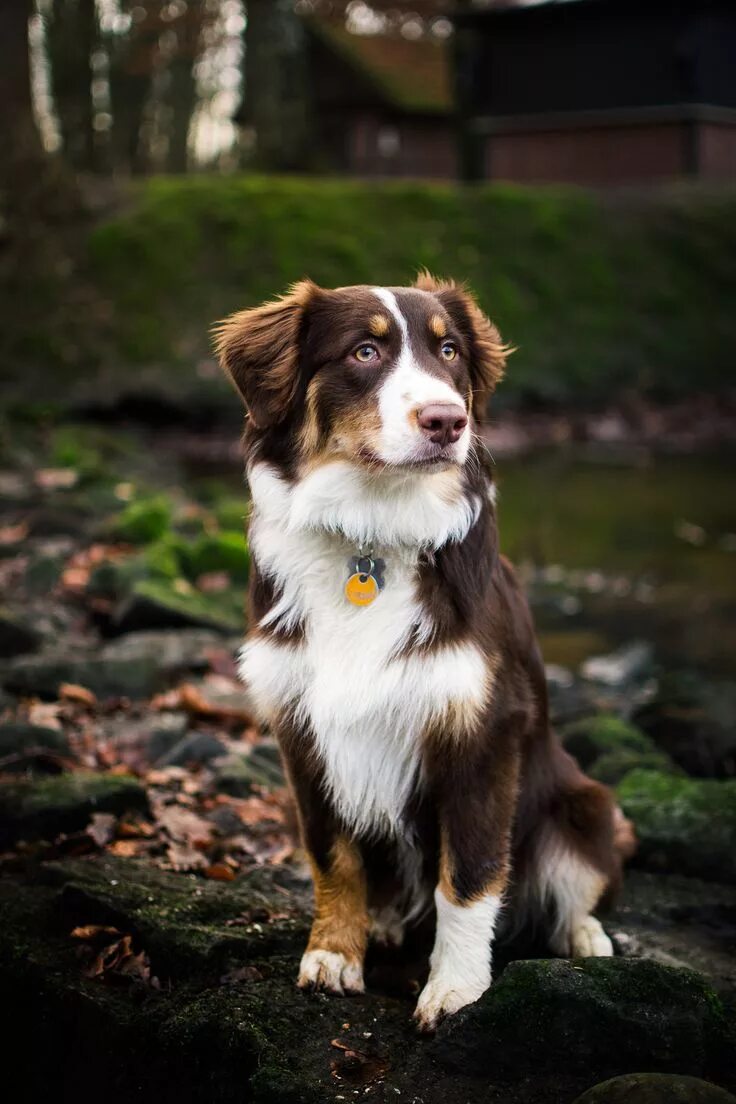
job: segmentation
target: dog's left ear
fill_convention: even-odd
[[[263,428],[275,425],[284,420],[298,392],[300,340],[307,309],[319,290],[311,281],[305,280],[293,285],[283,297],[258,307],[237,312],[214,326],[215,348],[222,367],[242,396],[251,419],[256,427]]]
[[[480,423],[485,420],[489,400],[496,386],[503,376],[508,355],[514,350],[504,344],[497,328],[482,311],[472,294],[463,286],[451,281],[438,280],[425,270],[418,274],[414,286],[435,295],[445,308],[470,348],[470,369],[473,393],[472,398],[473,411],[476,421]]]

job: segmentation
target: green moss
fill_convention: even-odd
[[[143,786],[132,776],[75,772],[33,781],[4,782],[0,787],[0,820],[2,824],[1,838],[6,842],[16,839],[53,838],[61,832],[76,831],[86,826],[93,811],[121,813],[129,809],[147,809],[147,802]]]
[[[616,791],[623,810],[635,822],[639,845],[635,861],[651,870],[676,870],[681,873],[728,882],[736,882],[736,780],[701,780],[649,770],[636,770],[625,776]]]
[[[651,770],[669,773],[681,773],[667,754],[655,748],[641,751],[626,746],[602,753],[586,770],[590,777],[611,786],[617,785],[627,774],[636,769]]]
[[[244,532],[223,532],[218,534],[205,534],[183,551],[183,558],[190,578],[195,579],[202,574],[209,572],[224,571],[234,580],[241,583],[247,582],[249,562]]]
[[[147,607],[158,626],[175,627],[179,625],[193,625],[215,629],[225,632],[239,632],[243,629],[245,596],[243,588],[233,588],[215,594],[204,594],[192,589],[182,591],[166,580],[150,578],[135,582],[130,591],[129,596],[119,614],[119,621],[127,622],[131,609]],[[145,625],[141,624],[134,627],[154,627],[154,620]],[[142,613],[137,618],[145,617]]]
[[[134,543],[149,543],[162,537],[171,526],[173,514],[171,503],[164,495],[159,495],[131,502],[113,522],[114,531],[119,538]]]
[[[71,311],[42,311],[32,327],[27,316],[3,336],[18,364],[60,364],[54,383],[67,402],[69,377],[105,364],[106,382],[132,391],[144,380],[140,364],[168,366],[171,395],[184,404],[204,391],[194,365],[210,355],[209,324],[228,311],[272,296],[304,274],[329,287],[360,282],[406,283],[421,265],[469,282],[508,340],[519,346],[500,394],[508,399],[530,396],[575,403],[597,402],[635,387],[670,396],[727,386],[736,348],[736,318],[730,308],[736,250],[735,192],[679,188],[614,199],[572,188],[489,185],[473,187],[401,181],[368,184],[341,180],[249,176],[154,178],[134,185],[120,213],[90,230],[83,271],[111,308],[104,328],[72,317],[73,339],[67,338]],[[47,298],[64,303],[65,284],[50,277]],[[236,414],[238,402],[223,383],[216,391]],[[38,374],[20,372],[18,386],[37,387]],[[74,350],[65,367],[62,353],[68,345]],[[3,311],[14,325],[17,312]]]
[[[578,720],[564,727],[561,736],[566,748],[578,761],[585,770],[597,759],[603,755],[624,750],[632,753],[647,754],[656,750],[656,745],[640,730],[613,714],[601,714]]]
[[[669,967],[652,961],[611,958],[513,962],[480,1001],[462,1011],[441,1028],[433,1049],[445,1068],[476,1074],[501,1075],[519,1067],[533,1048],[535,1071],[559,1071],[559,1054],[565,1054],[566,1067],[584,1069],[591,1078],[649,1068],[700,1075],[723,1062],[731,1044],[723,1005],[707,981],[691,970]]]

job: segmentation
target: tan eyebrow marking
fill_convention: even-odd
[[[386,316],[379,314],[374,314],[369,320],[368,328],[370,333],[377,338],[386,336],[389,330],[389,321]]]
[[[434,336],[440,339],[446,336],[447,330],[445,321],[439,314],[433,314],[429,320],[429,327]]]

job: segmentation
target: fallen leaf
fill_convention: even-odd
[[[71,683],[62,683],[59,688],[59,696],[61,700],[68,701],[94,708],[97,704],[97,699],[94,693],[90,690],[80,685]]]
[[[234,722],[248,726],[253,724],[252,714],[248,709],[222,705],[214,701],[208,700],[201,690],[189,683],[185,683],[176,690],[155,696],[151,703],[154,708],[170,710],[182,709],[197,716],[207,717],[224,722]],[[229,689],[237,689],[237,684],[228,679]]]
[[[108,813],[97,812],[92,814],[91,821],[86,830],[86,834],[92,838],[98,847],[102,848],[111,841],[114,836],[117,818],[114,814]]]
[[[120,839],[112,842],[107,848],[108,853],[112,854],[119,857],[127,858],[136,857],[146,851],[151,846],[148,841],[141,839]]]
[[[35,725],[61,730],[62,726],[59,717],[62,707],[59,702],[49,703],[34,702],[29,706],[27,714],[29,722]]]
[[[79,475],[75,469],[71,468],[57,468],[53,469],[41,469],[35,472],[34,477],[34,481],[38,487],[44,490],[51,490],[68,489],[74,487],[78,481]]]
[[[260,968],[251,965],[234,968],[223,975],[219,979],[221,985],[227,985],[236,984],[243,981],[250,982],[257,982],[263,980],[267,974]]]
[[[206,877],[214,880],[225,881],[233,881],[236,877],[236,873],[226,862],[217,862],[205,868],[204,873]]]
[[[201,852],[195,849],[188,843],[179,841],[171,841],[167,844],[164,865],[173,870],[181,872],[203,871],[207,866],[207,860]]]
[[[138,980],[158,987],[158,981],[151,976],[150,960],[143,950],[135,954],[132,947],[132,936],[126,935],[102,949],[91,964],[84,972],[87,977],[110,983]]]
[[[213,571],[204,573],[197,577],[195,581],[196,588],[204,593],[219,593],[228,589],[231,584],[231,577],[227,572],[221,571]]]
[[[29,530],[29,526],[27,522],[23,521],[15,525],[10,525],[0,526],[0,545],[11,545],[22,542],[28,536]]]
[[[103,937],[119,937],[121,934],[117,928],[105,925],[85,925],[76,927],[70,932],[70,937],[83,941],[93,941]]]

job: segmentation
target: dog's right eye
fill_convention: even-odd
[[[355,359],[362,363],[367,363],[378,358],[378,350],[373,344],[362,344],[354,350],[353,355]]]

